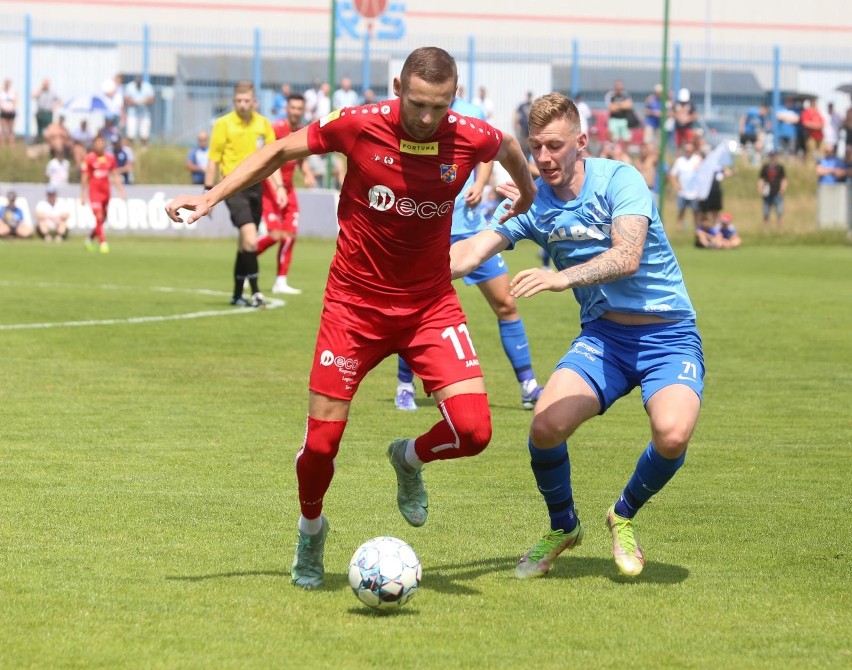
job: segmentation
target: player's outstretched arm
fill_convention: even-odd
[[[465,276],[474,270],[487,260],[508,247],[509,241],[505,236],[493,230],[483,230],[476,234],[451,245],[450,254],[450,266],[453,280]]]
[[[529,165],[516,138],[509,135],[504,135],[503,140],[494,160],[498,160],[508,172],[518,191],[518,196],[514,201],[512,205],[501,217],[498,222],[503,223],[510,218],[526,212],[532,204],[535,198],[537,190],[529,169]]]
[[[514,297],[530,297],[544,290],[559,292],[568,288],[597,285],[613,281],[633,274],[638,270],[643,252],[649,224],[647,217],[639,215],[626,215],[617,217],[612,221],[611,234],[612,244],[610,248],[584,263],[553,273],[537,268],[528,269],[517,273],[510,284],[510,294]]]
[[[307,128],[303,128],[294,133],[265,146],[251,155],[214,187],[202,195],[179,195],[170,202],[166,209],[168,215],[175,223],[184,221],[178,211],[185,209],[192,213],[186,218],[186,223],[191,224],[207,214],[215,204],[268,177],[287,161],[301,159],[311,154],[307,142]]]

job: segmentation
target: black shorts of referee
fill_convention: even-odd
[[[230,213],[231,222],[234,227],[239,228],[245,225],[250,224],[258,225],[261,219],[262,213],[262,181],[260,183],[250,186],[228,198],[225,201]]]

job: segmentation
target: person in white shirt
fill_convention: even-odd
[[[69,184],[70,164],[69,160],[55,149],[51,149],[51,154],[52,157],[46,165],[45,174],[48,180],[48,184],[53,187],[62,186]]]
[[[154,89],[150,83],[142,79],[141,75],[137,75],[133,80],[124,86],[124,96],[126,135],[128,139],[135,142],[138,138],[146,147],[150,136],[151,124],[151,110],[155,97]]]
[[[680,230],[686,231],[685,212],[687,208],[691,209],[693,218],[693,230],[698,227],[698,191],[696,181],[696,174],[702,162],[702,157],[696,150],[692,141],[686,141],[683,146],[683,154],[676,159],[669,174],[671,180],[677,194],[677,220]]]
[[[55,186],[48,186],[46,193],[46,199],[39,202],[36,206],[35,212],[37,233],[45,242],[61,242],[67,238],[67,224],[69,217],[69,211],[57,197],[57,190]]]
[[[340,88],[335,91],[332,98],[332,108],[336,110],[348,107],[353,107],[359,105],[359,97],[357,93],[352,87],[351,79],[347,77],[342,77],[340,84]]]
[[[482,85],[479,89],[479,96],[475,99],[471,101],[482,109],[487,119],[491,119],[494,112],[494,104],[491,98],[487,94],[487,89]]]

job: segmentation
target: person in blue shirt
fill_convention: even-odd
[[[193,184],[202,185],[204,182],[206,169],[209,161],[209,137],[207,131],[199,131],[197,138],[197,144],[188,151],[185,165],[190,173]]]
[[[21,208],[17,206],[16,201],[17,197],[15,191],[8,191],[6,198],[6,205],[0,208],[0,238],[16,238],[25,239],[33,236],[34,230],[32,226],[25,221],[24,213]]]
[[[530,350],[525,328],[509,290],[508,270],[502,257],[498,253],[462,279],[467,286],[477,285],[497,317],[499,333],[504,351],[513,369],[520,387],[522,408],[532,410],[543,389],[538,385],[532,366]],[[492,172],[492,162],[479,165],[455,200],[451,232],[453,242],[469,237],[487,226],[483,203],[483,192]],[[398,357],[396,405],[398,409],[411,411],[417,409],[414,393],[413,374],[404,359]],[[482,107],[457,97],[450,108],[460,115],[487,121]]]
[[[777,130],[776,147],[783,155],[794,155],[796,152],[797,130],[797,125],[800,121],[800,116],[795,107],[795,103],[793,97],[787,97],[784,102],[783,105],[776,110]]]
[[[617,400],[639,385],[652,436],[616,502],[607,510],[606,521],[611,532],[616,566],[623,575],[638,576],[645,563],[633,520],[640,508],[667,484],[684,462],[686,450],[699,416],[705,370],[701,340],[695,324],[696,315],[684,285],[682,274],[647,186],[639,172],[631,165],[606,159],[582,157],[587,143],[573,102],[556,92],[534,100],[530,114],[530,148],[541,176],[536,182],[539,192],[528,212],[486,229],[450,247],[452,276],[463,276],[489,258],[527,238],[548,249],[557,271],[549,273],[537,267],[519,271],[511,281],[511,293],[515,298],[530,297],[547,290],[557,292],[572,289],[580,307],[581,332],[558,363],[536,405],[528,439],[532,471],[550,516],[550,530],[521,558],[514,572],[518,579],[543,576],[560,553],[582,543],[584,531],[575,511],[567,439],[585,422],[603,413]],[[509,183],[499,190],[509,198],[495,212],[495,222],[518,193]]]
[[[835,155],[833,146],[826,144],[823,148],[823,155],[816,165],[816,170],[818,185],[842,183],[846,181],[847,173],[847,167],[843,159]]]

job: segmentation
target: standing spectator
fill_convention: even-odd
[[[4,81],[2,89],[0,89],[0,146],[13,144],[15,139],[14,125],[17,112],[17,94],[12,85],[11,79],[6,78]]]
[[[155,92],[150,82],[143,79],[141,75],[136,75],[133,80],[125,85],[123,92],[124,102],[126,138],[133,142],[140,140],[143,146],[147,146],[150,138],[153,105],[155,100]]]
[[[67,157],[72,155],[72,141],[69,132],[64,124],[65,118],[61,114],[44,129],[44,138],[48,146],[51,153],[56,153]]]
[[[117,129],[124,125],[125,116],[123,87],[121,75],[117,74],[115,76],[105,81],[102,88],[102,97],[107,107],[104,116],[105,123],[111,123],[113,127]]]
[[[72,156],[76,165],[81,165],[87,153],[91,150],[91,146],[94,138],[88,127],[88,122],[85,118],[80,121],[79,129],[70,131],[70,136],[72,140]]]
[[[486,448],[493,432],[487,396],[465,316],[451,282],[449,256],[452,203],[472,170],[481,162],[501,160],[521,194],[502,219],[527,210],[537,192],[516,139],[486,125],[455,123],[448,111],[457,90],[458,76],[455,60],[444,50],[429,46],[411,52],[393,83],[394,100],[385,101],[379,114],[344,113],[324,123],[315,122],[251,156],[209,194],[174,198],[166,209],[173,221],[182,221],[178,210],[190,209],[189,223],[206,214],[215,203],[269,174],[285,162],[316,153],[342,152],[349,157],[350,169],[345,177],[338,209],[340,231],[327,282],[309,386],[310,394],[306,433],[296,459],[299,504],[298,541],[291,572],[292,584],[304,589],[320,588],[324,578],[324,546],[330,529],[322,505],[334,475],[335,462],[358,387],[367,374],[390,355],[402,354],[437,402],[441,420],[417,438],[392,440],[386,452],[397,478],[397,505],[408,524],[421,527],[428,519],[428,498],[421,472],[425,463],[474,456]],[[441,156],[419,155],[433,145]],[[445,165],[443,155],[456,162]]]
[[[302,171],[305,187],[312,188],[316,185],[315,177],[309,166],[307,158],[283,163],[279,171],[280,177],[285,189],[284,205],[268,180],[263,183],[263,221],[268,232],[257,239],[257,255],[262,254],[265,250],[278,244],[277,265],[276,278],[271,290],[272,294],[284,294],[297,295],[303,291],[288,284],[288,274],[299,225],[299,206],[293,179],[296,166]],[[301,128],[304,115],[304,99],[302,94],[290,94],[286,107],[287,113],[285,118],[275,121],[272,126],[276,139],[286,137]]]
[[[622,80],[615,80],[613,88],[605,94],[604,104],[608,111],[609,117],[607,126],[609,135],[609,140],[613,142],[628,142],[632,139],[629,125],[629,117],[633,110],[633,101],[630,93],[626,91]]]
[[[584,99],[583,94],[578,93],[574,100],[577,109],[580,116],[580,122],[581,132],[589,136],[590,122],[593,116],[591,109]]]
[[[823,139],[823,130],[825,121],[817,106],[817,98],[803,101],[803,108],[801,114],[801,123],[805,138],[805,142],[804,151],[806,156],[811,156],[818,159],[821,154],[821,150]]]
[[[331,112],[330,83],[325,82],[320,85],[318,92],[315,109],[315,115],[314,120],[325,118]]]
[[[234,87],[233,110],[217,119],[213,129],[204,184],[206,190],[214,188],[220,171],[225,178],[250,156],[263,147],[275,141],[275,135],[269,120],[255,111],[256,99],[254,85],[248,81],[241,81]],[[233,273],[234,289],[231,304],[235,306],[259,308],[265,307],[265,301],[258,284],[257,229],[262,213],[262,184],[256,183],[232,194],[226,201],[233,226],[239,230],[238,245]],[[273,189],[280,199],[279,206],[284,205],[284,186],[279,175],[275,173],[269,177]],[[249,301],[242,296],[246,279],[249,283],[252,295]]]
[[[55,186],[49,185],[46,191],[46,199],[39,201],[35,208],[36,226],[36,233],[46,242],[61,242],[68,237],[67,224],[70,215],[68,209],[57,197],[57,190]]]
[[[852,105],[851,103],[846,112],[843,123],[843,127],[845,142],[845,157],[847,165],[852,165]],[[852,229],[850,229],[851,233],[852,235]]]
[[[209,159],[209,137],[207,131],[200,131],[197,136],[197,144],[189,150],[186,159],[186,166],[190,173],[192,183],[200,185],[204,184],[205,174]]]
[[[657,148],[653,142],[648,143],[643,143],[640,149],[638,159],[635,165],[642,175],[645,182],[652,194],[655,205],[659,207],[659,172],[658,168],[659,156]]]
[[[748,108],[746,112],[739,120],[740,143],[745,149],[753,165],[759,164],[761,154],[764,143],[765,136],[768,131],[769,116],[767,105],[763,104]]]
[[[653,92],[646,97],[644,105],[644,129],[643,142],[647,144],[651,143],[655,145],[659,145],[663,113],[664,113],[662,97],[662,84],[657,84],[654,88]]]
[[[37,129],[36,140],[38,142],[44,140],[44,130],[52,123],[54,113],[59,106],[60,102],[59,98],[51,89],[51,84],[49,79],[45,78],[42,82],[41,87],[32,95],[36,103],[36,109],[35,113]]]
[[[374,104],[376,101],[375,92],[371,89],[367,88],[364,92],[361,102],[361,104],[367,105],[368,104]]]
[[[134,182],[134,173],[135,155],[128,139],[117,138],[112,145],[112,152],[116,160],[116,171],[125,185],[132,185]]]
[[[801,119],[795,108],[795,103],[793,97],[787,97],[781,107],[776,109],[775,115],[777,122],[777,130],[776,147],[783,155],[792,155],[796,153],[797,125]]]
[[[776,228],[780,231],[783,225],[784,199],[788,183],[784,166],[779,162],[777,150],[773,149],[769,153],[768,161],[761,168],[758,180],[758,190],[763,200],[763,225],[765,233],[770,230],[770,212],[774,208],[776,216]]]
[[[529,141],[528,119],[530,107],[533,99],[533,92],[527,92],[526,99],[520,103],[516,109],[514,118],[515,132],[524,156],[529,160],[530,156]],[[459,89],[459,98],[463,99],[463,94],[461,86]]]
[[[678,93],[678,97],[674,104],[673,109],[675,144],[678,149],[682,148],[686,142],[694,143],[695,139],[695,124],[698,117],[696,109],[691,100],[691,96],[690,91],[686,88],[681,88]]]
[[[48,162],[45,169],[45,174],[48,180],[48,184],[53,187],[62,186],[69,184],[70,168],[70,163],[65,153],[58,152],[54,149],[51,149],[51,158]]]
[[[677,223],[680,230],[685,232],[686,228],[685,213],[687,209],[691,209],[693,221],[693,230],[698,226],[698,196],[696,180],[696,175],[702,160],[692,141],[686,141],[683,146],[683,154],[676,159],[669,173],[669,177],[677,194]]]
[[[493,118],[494,108],[494,104],[492,99],[488,96],[486,88],[484,86],[480,86],[478,90],[478,95],[472,102],[482,110],[487,120]]]
[[[24,213],[16,203],[16,191],[8,191],[6,198],[7,202],[0,210],[0,238],[11,238],[26,239],[32,237],[33,233],[33,228],[24,219]]]
[[[343,77],[340,83],[340,87],[334,92],[332,100],[332,106],[335,111],[343,108],[357,106],[358,102],[358,94],[352,87],[351,79],[348,77]]]
[[[273,100],[270,117],[274,120],[286,118],[286,109],[288,98],[291,92],[291,88],[290,84],[286,82],[281,84],[280,90],[276,94]]]
[[[836,154],[843,120],[842,116],[836,110],[833,102],[828,102],[823,131],[823,147],[829,147],[832,154]]]
[[[845,161],[834,153],[832,149],[829,145],[824,145],[823,150],[823,154],[816,166],[817,181],[818,185],[842,183],[846,181],[847,173],[847,167]]]
[[[309,123],[318,118],[317,113],[317,104],[321,86],[321,82],[317,79],[315,79],[310,87],[304,92],[305,106],[305,122]]]
[[[94,216],[95,224],[85,243],[87,248],[91,253],[95,248],[94,241],[97,237],[100,253],[109,253],[109,246],[106,240],[105,228],[111,192],[110,180],[115,184],[119,197],[125,197],[122,183],[116,168],[116,160],[114,155],[106,152],[106,140],[102,135],[94,138],[92,150],[85,158],[81,168],[81,204],[90,206]]]

